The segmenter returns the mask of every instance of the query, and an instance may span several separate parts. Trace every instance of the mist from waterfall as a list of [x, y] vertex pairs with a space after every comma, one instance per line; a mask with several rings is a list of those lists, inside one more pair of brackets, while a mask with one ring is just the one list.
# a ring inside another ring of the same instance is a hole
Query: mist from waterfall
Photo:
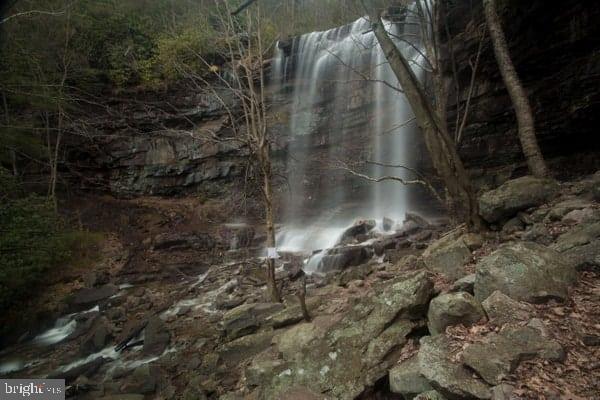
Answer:
[[[333, 246], [344, 229], [359, 218], [376, 219], [379, 226], [384, 216], [401, 222], [410, 206], [408, 192], [411, 188], [394, 181], [368, 183], [339, 167], [346, 167], [373, 177], [394, 176], [410, 178], [405, 169], [391, 166], [409, 166], [413, 163], [408, 144], [417, 131], [413, 114], [366, 18], [360, 18], [351, 24], [326, 31], [309, 33], [296, 38], [287, 53], [278, 46], [272, 68], [272, 83], [293, 88], [286, 93], [290, 107], [287, 128], [290, 133], [287, 162], [289, 193], [284, 199], [283, 213], [280, 220], [283, 224], [277, 239], [279, 249], [293, 251], [322, 249]], [[424, 62], [415, 39], [420, 31], [416, 16], [409, 11], [404, 23], [384, 22], [392, 38], [413, 67], [415, 74], [421, 78], [424, 70], [419, 64]], [[315, 154], [314, 148], [325, 148], [326, 151]], [[318, 182], [309, 182], [309, 176], [318, 178]], [[373, 162], [354, 165], [359, 160]], [[402, 39], [404, 35], [410, 43]]]

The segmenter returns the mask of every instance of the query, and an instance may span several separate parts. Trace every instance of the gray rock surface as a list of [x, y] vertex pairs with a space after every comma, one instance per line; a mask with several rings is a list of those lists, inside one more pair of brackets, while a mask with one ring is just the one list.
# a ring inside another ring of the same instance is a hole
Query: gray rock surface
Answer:
[[419, 394], [429, 391], [433, 389], [429, 383], [421, 373], [418, 360], [416, 356], [413, 357], [397, 365], [389, 371], [390, 392], [401, 394], [406, 400], [411, 400]]
[[503, 245], [491, 254], [481, 259], [476, 266], [476, 277], [474, 289], [475, 298], [480, 301], [484, 300], [497, 290], [516, 300], [522, 300], [530, 302], [539, 302], [552, 298], [563, 300], [567, 298], [569, 286], [575, 282], [577, 276], [575, 271], [558, 252], [550, 248], [531, 242], [517, 242]]
[[443, 294], [433, 299], [430, 304], [428, 314], [428, 324], [429, 330], [432, 335], [436, 335], [444, 332], [446, 327], [461, 324], [468, 326], [476, 323], [485, 317], [481, 304], [470, 294], [465, 292], [450, 293]]
[[164, 322], [158, 317], [153, 317], [148, 322], [145, 329], [143, 350], [144, 354], [151, 355], [158, 355], [162, 354], [169, 344], [171, 336]]
[[520, 211], [543, 204], [556, 196], [559, 190], [559, 186], [555, 181], [548, 179], [541, 179], [530, 176], [526, 176], [512, 180], [506, 182], [496, 189], [486, 192], [480, 197], [479, 202], [480, 214], [487, 222], [494, 223], [513, 216]]
[[493, 385], [498, 385], [509, 374], [516, 369], [521, 361], [539, 356], [551, 360], [562, 360], [565, 354], [559, 343], [545, 338], [539, 330], [529, 327], [516, 327], [508, 326], [499, 333], [492, 333], [486, 336], [484, 341], [468, 345], [462, 353], [464, 363], [475, 370], [484, 380]]
[[450, 343], [448, 339], [443, 335], [438, 335], [433, 337], [427, 336], [421, 339], [421, 346], [418, 353], [418, 359], [420, 370], [423, 375], [437, 391], [451, 399], [491, 399], [490, 387], [480, 379], [474, 378], [472, 373], [466, 368], [462, 364], [452, 361]]
[[223, 327], [229, 339], [235, 339], [248, 334], [255, 333], [268, 317], [283, 310], [283, 305], [279, 303], [252, 303], [242, 305], [234, 308], [225, 313], [222, 321]]
[[495, 291], [481, 303], [491, 323], [500, 326], [509, 323], [514, 323], [528, 320], [533, 313], [534, 309], [528, 304], [519, 302], [512, 299], [499, 291]]
[[455, 231], [432, 243], [423, 253], [422, 257], [427, 269], [444, 275], [451, 279], [455, 280], [461, 278], [466, 275], [464, 266], [471, 257], [471, 252], [463, 240], [462, 236], [460, 231]]

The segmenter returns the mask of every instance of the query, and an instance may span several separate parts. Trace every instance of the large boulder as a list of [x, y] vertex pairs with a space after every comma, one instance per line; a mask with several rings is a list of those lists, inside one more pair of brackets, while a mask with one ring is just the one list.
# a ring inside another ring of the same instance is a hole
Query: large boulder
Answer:
[[264, 381], [259, 389], [261, 399], [284, 398], [283, 394], [288, 392], [290, 388], [297, 387], [305, 388], [315, 393], [327, 393], [330, 398], [343, 399], [354, 399], [375, 382], [384, 377], [400, 356], [402, 348], [413, 330], [423, 325], [418, 321], [425, 313], [433, 292], [433, 283], [428, 278], [426, 273], [421, 271], [396, 278], [375, 294], [360, 300], [345, 314], [337, 321], [328, 319], [300, 325], [276, 339], [278, 348], [286, 362], [282, 367], [279, 363], [272, 374], [265, 370]]
[[262, 324], [266, 321], [268, 317], [278, 312], [282, 311], [284, 307], [281, 303], [253, 303], [239, 306], [228, 311], [223, 317], [222, 324], [227, 336], [231, 340], [256, 332]]
[[491, 393], [487, 384], [481, 380], [474, 377], [472, 373], [465, 367], [462, 364], [452, 361], [452, 352], [449, 339], [444, 335], [438, 335], [436, 336], [427, 336], [421, 339], [421, 346], [418, 353], [418, 361], [421, 374], [426, 378], [435, 389], [445, 396], [451, 399], [491, 399]]
[[358, 220], [350, 227], [345, 230], [340, 237], [339, 243], [347, 243], [352, 241], [358, 237], [366, 235], [371, 230], [376, 227], [376, 220]]
[[474, 288], [475, 299], [482, 302], [497, 290], [516, 300], [521, 300], [529, 302], [539, 302], [552, 298], [560, 300], [566, 300], [568, 293], [568, 287], [575, 282], [577, 276], [575, 271], [558, 252], [545, 246], [530, 242], [517, 242], [503, 245], [491, 254], [481, 259], [476, 266], [476, 278]]
[[555, 244], [552, 245], [552, 248], [560, 252], [564, 252], [571, 249], [588, 244], [589, 243], [600, 237], [600, 222], [593, 223], [580, 225], [569, 231], [560, 235]]
[[90, 330], [84, 338], [81, 345], [80, 352], [83, 354], [89, 354], [97, 352], [104, 348], [108, 342], [112, 331], [110, 323], [106, 317], [100, 317], [95, 320]]
[[154, 317], [149, 320], [144, 332], [144, 338], [143, 353], [149, 355], [161, 355], [167, 347], [170, 341], [170, 334], [164, 322], [158, 317]]
[[80, 309], [86, 307], [92, 306], [96, 304], [109, 298], [118, 292], [118, 286], [111, 284], [107, 284], [99, 287], [89, 288], [83, 288], [75, 293], [72, 299], [72, 303], [76, 308]]
[[463, 239], [462, 232], [457, 230], [432, 243], [423, 253], [422, 257], [426, 267], [430, 270], [444, 275], [453, 280], [459, 279], [463, 277], [467, 274], [464, 265], [471, 259], [471, 252]]
[[321, 259], [317, 268], [319, 272], [329, 272], [331, 271], [342, 270], [351, 266], [354, 266], [362, 264], [369, 260], [373, 254], [373, 250], [369, 247], [356, 245], [354, 246], [335, 247], [327, 251], [327, 252]]
[[571, 230], [562, 234], [551, 247], [562, 253], [571, 266], [577, 269], [595, 269], [600, 268], [600, 222], [591, 222], [593, 223], [582, 224], [575, 227]]
[[566, 251], [563, 254], [570, 264], [578, 270], [596, 270], [600, 269], [600, 239], [595, 239], [589, 243]]
[[273, 331], [264, 331], [253, 334], [244, 336], [236, 339], [221, 346], [218, 350], [219, 359], [229, 366], [237, 366], [240, 362], [258, 354], [270, 347], [274, 335]]
[[389, 371], [389, 377], [390, 391], [394, 393], [400, 394], [406, 399], [410, 400], [419, 394], [429, 391], [433, 389], [427, 380], [423, 376], [420, 371], [419, 364], [417, 357], [413, 355], [413, 357], [400, 363]]
[[514, 300], [499, 291], [496, 291], [481, 303], [491, 323], [500, 326], [509, 323], [514, 323], [528, 320], [532, 315], [534, 310], [532, 306], [526, 303], [522, 303]]
[[444, 332], [446, 327], [461, 324], [468, 326], [476, 323], [485, 317], [482, 307], [471, 294], [464, 292], [451, 293], [443, 294], [433, 299], [430, 304], [428, 314], [428, 324], [429, 330], [432, 335], [436, 335]]
[[521, 327], [508, 326], [499, 333], [492, 333], [486, 336], [483, 341], [468, 345], [463, 352], [462, 356], [464, 363], [473, 369], [487, 382], [492, 385], [497, 385], [512, 372], [516, 369], [521, 361], [537, 357], [553, 360], [563, 360], [565, 353], [559, 343], [545, 338], [539, 330], [529, 326]]
[[479, 208], [480, 214], [487, 222], [494, 223], [509, 218], [515, 215], [520, 211], [531, 207], [538, 206], [550, 200], [556, 196], [559, 190], [559, 185], [554, 180], [537, 178], [530, 176], [526, 176], [508, 181], [496, 189], [487, 192], [482, 195], [479, 200]]

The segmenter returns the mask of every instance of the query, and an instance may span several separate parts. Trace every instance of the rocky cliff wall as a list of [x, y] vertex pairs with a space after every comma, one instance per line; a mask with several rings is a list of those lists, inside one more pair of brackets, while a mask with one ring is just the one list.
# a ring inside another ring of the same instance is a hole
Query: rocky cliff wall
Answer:
[[[555, 176], [563, 178], [586, 171], [595, 171], [599, 165], [600, 139], [597, 122], [600, 109], [600, 3], [570, 0], [560, 2], [508, 0], [501, 2], [501, 14], [513, 61], [527, 91], [535, 116], [538, 140]], [[509, 177], [524, 174], [526, 169], [516, 132], [517, 124], [509, 97], [499, 74], [489, 36], [485, 36], [478, 75], [475, 80], [471, 111], [459, 149], [466, 164], [480, 186], [496, 185]], [[478, 41], [476, 26], [484, 21], [480, 3], [463, 0], [452, 14], [450, 28], [455, 38], [453, 42], [457, 54], [456, 61], [460, 85], [460, 102], [464, 106], [471, 76], [469, 59], [473, 59], [477, 51]], [[455, 94], [450, 94], [449, 123], [453, 128], [455, 119]]]
[[[229, 137], [233, 134], [224, 124], [228, 115], [220, 100], [212, 92], [182, 87], [167, 92], [121, 96], [118, 100], [107, 101], [107, 107], [85, 120], [86, 128], [92, 131], [93, 140], [80, 141], [72, 157], [84, 186], [104, 189], [115, 194], [133, 196], [146, 194], [167, 195], [199, 192], [217, 196], [239, 190], [245, 179], [248, 164], [247, 151], [238, 141], [219, 142], [212, 139]], [[597, 116], [600, 112], [600, 23], [600, 3], [575, 1], [548, 2], [507, 0], [502, 15], [514, 62], [528, 92], [535, 113], [539, 139], [544, 153], [558, 178], [599, 168], [600, 136], [597, 132]], [[493, 186], [509, 178], [526, 172], [516, 132], [516, 123], [510, 100], [501, 80], [488, 37], [486, 37], [475, 83], [469, 118], [459, 148], [464, 161], [480, 187]], [[476, 54], [478, 43], [476, 26], [484, 20], [479, 3], [464, 0], [457, 3], [450, 17], [450, 29], [453, 34], [460, 87], [459, 100], [464, 104], [471, 74], [468, 60]], [[305, 142], [318, 154], [327, 154], [334, 144], [328, 131], [341, 126], [353, 133], [346, 138], [359, 142], [370, 122], [358, 111], [329, 118], [323, 118], [328, 109], [326, 101], [318, 106], [320, 128]], [[282, 177], [286, 174], [285, 155], [291, 139], [286, 128], [288, 106], [284, 100], [272, 108], [274, 123], [276, 170]], [[328, 173], [323, 165], [314, 165], [314, 192], [318, 193], [320, 187], [335, 185], [340, 174]], [[411, 152], [422, 166], [427, 164], [425, 150], [416, 143]], [[450, 93], [449, 124], [453, 128], [456, 93]], [[219, 94], [232, 109], [237, 108], [234, 100], [224, 92]], [[279, 191], [285, 201], [285, 183]], [[361, 94], [361, 88], [357, 86], [356, 93]], [[363, 190], [359, 184], [355, 190]]]

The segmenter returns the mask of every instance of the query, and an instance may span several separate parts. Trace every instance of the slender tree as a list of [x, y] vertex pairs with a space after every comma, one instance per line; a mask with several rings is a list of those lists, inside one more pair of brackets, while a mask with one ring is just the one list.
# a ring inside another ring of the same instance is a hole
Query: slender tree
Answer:
[[525, 157], [531, 174], [537, 177], [544, 177], [548, 175], [548, 171], [536, 137], [534, 119], [529, 100], [516, 71], [511, 59], [505, 36], [503, 32], [499, 16], [496, 11], [496, 0], [483, 0], [484, 10], [488, 28], [492, 41], [495, 55], [502, 77], [514, 107], [517, 119], [518, 127], [518, 134]]
[[[369, 17], [375, 34], [389, 64], [400, 84], [415, 115], [418, 124], [423, 134], [425, 143], [436, 171], [445, 184], [452, 206], [458, 217], [472, 229], [481, 229], [482, 223], [478, 210], [477, 199], [472, 187], [470, 179], [458, 154], [455, 144], [448, 131], [446, 120], [446, 109], [448, 92], [446, 79], [442, 76], [440, 41], [438, 29], [439, 16], [441, 12], [440, 7], [431, 6], [429, 2], [417, 0], [418, 12], [421, 18], [422, 33], [421, 37], [424, 42], [427, 63], [431, 70], [433, 89], [434, 93], [433, 98], [427, 94], [423, 86], [414, 73], [410, 64], [396, 45], [390, 34], [386, 29], [379, 12], [371, 11]], [[433, 26], [432, 31], [428, 32], [429, 26]]]

